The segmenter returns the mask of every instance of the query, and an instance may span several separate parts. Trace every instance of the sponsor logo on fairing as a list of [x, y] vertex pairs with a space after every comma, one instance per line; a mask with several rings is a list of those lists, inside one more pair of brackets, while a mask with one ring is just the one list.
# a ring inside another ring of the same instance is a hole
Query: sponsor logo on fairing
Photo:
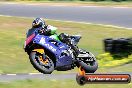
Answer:
[[42, 43], [40, 44], [44, 45], [50, 49], [54, 52], [57, 50], [52, 46], [51, 46], [48, 44], [46, 44], [45, 38], [42, 37], [39, 43]]

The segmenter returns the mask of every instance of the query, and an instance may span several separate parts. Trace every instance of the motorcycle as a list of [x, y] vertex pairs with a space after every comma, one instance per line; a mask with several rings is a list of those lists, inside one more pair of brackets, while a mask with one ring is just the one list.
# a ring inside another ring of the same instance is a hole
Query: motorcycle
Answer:
[[[82, 49], [79, 49], [77, 45], [79, 41], [81, 38], [82, 37], [78, 35], [68, 36], [70, 37], [64, 36], [61, 38], [66, 41], [65, 43], [59, 40], [58, 35], [56, 34], [50, 36], [43, 33], [40, 33], [39, 30], [35, 31], [37, 30], [33, 31], [29, 30], [27, 33], [27, 37], [25, 41], [24, 48], [25, 51], [29, 56], [30, 61], [34, 68], [40, 72], [46, 74], [51, 74], [54, 70], [61, 71], [65, 71], [73, 69], [77, 66], [79, 69], [80, 67], [85, 70], [86, 73], [93, 73], [97, 70], [98, 66], [98, 65], [97, 61], [95, 57], [92, 53]], [[64, 35], [63, 32], [61, 35]]]

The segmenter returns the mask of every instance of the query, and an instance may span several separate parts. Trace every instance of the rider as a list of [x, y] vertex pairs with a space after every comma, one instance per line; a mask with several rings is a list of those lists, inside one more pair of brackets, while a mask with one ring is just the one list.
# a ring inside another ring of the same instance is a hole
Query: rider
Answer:
[[[31, 33], [37, 30], [38, 32], [42, 34], [47, 35], [57, 40], [67, 44], [70, 44], [72, 48], [76, 51], [77, 54], [78, 52], [78, 47], [76, 45], [72, 44], [70, 36], [68, 34], [62, 33], [58, 36], [56, 33], [57, 28], [50, 25], [46, 25], [44, 20], [40, 18], [35, 18], [33, 22], [32, 23], [32, 28], [28, 30], [32, 32]], [[28, 34], [27, 35], [28, 37]]]
[[57, 28], [50, 25], [46, 25], [44, 20], [40, 18], [35, 18], [33, 22], [32, 23], [32, 28], [37, 28], [41, 30], [43, 32], [44, 30], [47, 34], [51, 35], [55, 34], [55, 33], [57, 29]]
[[[56, 32], [57, 28], [50, 25], [46, 25], [45, 21], [41, 18], [35, 18], [33, 22], [32, 23], [32, 28], [28, 30], [34, 30], [32, 31], [37, 30], [40, 32], [40, 33], [54, 37], [56, 40], [60, 41], [61, 39], [62, 42], [66, 42], [65, 38], [68, 37], [69, 37], [69, 35], [64, 33], [62, 33], [58, 36], [56, 33]], [[52, 35], [55, 35], [56, 34], [56, 37]]]

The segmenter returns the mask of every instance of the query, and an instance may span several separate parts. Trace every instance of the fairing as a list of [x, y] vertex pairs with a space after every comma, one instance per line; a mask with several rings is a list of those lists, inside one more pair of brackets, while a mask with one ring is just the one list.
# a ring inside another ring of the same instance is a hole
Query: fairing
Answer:
[[[47, 50], [48, 50], [55, 55], [56, 61], [56, 65], [57, 67], [62, 66], [64, 66], [72, 64], [72, 57], [70, 53], [68, 52], [69, 48], [68, 46], [60, 41], [59, 41], [55, 38], [56, 36], [57, 35], [49, 36], [46, 36], [37, 34], [32, 40], [33, 44], [35, 44], [40, 45]], [[55, 37], [52, 37], [54, 36], [55, 36]]]

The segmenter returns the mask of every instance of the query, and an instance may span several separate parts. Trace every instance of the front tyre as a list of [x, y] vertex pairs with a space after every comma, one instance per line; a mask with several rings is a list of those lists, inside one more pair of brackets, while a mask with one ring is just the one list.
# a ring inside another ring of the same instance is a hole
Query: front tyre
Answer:
[[46, 74], [51, 74], [54, 70], [54, 64], [52, 60], [51, 60], [46, 54], [44, 59], [43, 59], [41, 54], [36, 52], [31, 52], [29, 56], [30, 61], [34, 68], [40, 72]]

